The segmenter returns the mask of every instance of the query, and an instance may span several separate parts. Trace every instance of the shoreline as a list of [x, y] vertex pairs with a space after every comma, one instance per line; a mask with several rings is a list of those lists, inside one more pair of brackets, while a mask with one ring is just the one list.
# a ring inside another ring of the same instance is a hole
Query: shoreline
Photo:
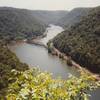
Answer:
[[[39, 39], [33, 39], [25, 42], [31, 44], [32, 44], [44, 47], [44, 48], [48, 49], [48, 47], [44, 44], [39, 41]], [[41, 38], [40, 37], [40, 39], [41, 39]]]
[[[71, 59], [71, 61], [72, 65], [69, 67], [74, 67], [78, 69], [79, 72], [84, 72], [82, 71], [87, 72], [93, 76], [96, 80], [100, 81], [100, 75], [98, 74], [93, 73], [89, 70], [85, 68], [84, 68], [77, 63]], [[22, 40], [18, 41], [13, 41], [15, 42], [10, 44], [12, 44], [15, 45], [13, 44], [20, 43], [25, 43], [32, 44], [44, 47], [45, 48], [48, 50], [49, 49], [48, 45], [46, 45], [40, 42], [39, 39], [41, 38], [36, 38], [34, 39], [33, 39], [29, 41], [28, 40], [26, 41]], [[56, 48], [55, 48], [53, 45], [52, 50], [50, 53], [54, 56], [57, 56], [58, 58], [66, 61], [66, 63], [69, 59], [69, 57], [65, 54], [61, 52]]]
[[[85, 68], [84, 68], [78, 64], [79, 64], [72, 60], [71, 58], [72, 66], [71, 67], [74, 67], [77, 68], [79, 72], [82, 72], [82, 71], [87, 72], [92, 75], [97, 80], [100, 81], [100, 75], [92, 72], [91, 71]], [[55, 55], [58, 56], [61, 59], [65, 60], [67, 62], [69, 60], [69, 57], [67, 55], [61, 52], [58, 49], [54, 47], [53, 48], [54, 51], [53, 52], [54, 52], [53, 55]], [[63, 56], [63, 58], [60, 57], [61, 54]], [[55, 53], [55, 54], [54, 53]]]

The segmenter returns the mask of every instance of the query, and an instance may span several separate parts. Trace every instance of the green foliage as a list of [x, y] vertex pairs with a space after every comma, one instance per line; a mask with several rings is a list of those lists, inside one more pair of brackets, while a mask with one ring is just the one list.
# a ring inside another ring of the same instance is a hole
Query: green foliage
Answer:
[[0, 44], [0, 100], [3, 94], [4, 96], [6, 88], [8, 87], [8, 83], [10, 83], [10, 81], [8, 79], [12, 76], [11, 71], [12, 69], [21, 70], [19, 71], [24, 71], [29, 68], [28, 67], [26, 64], [20, 62], [19, 60], [14, 53], [11, 52], [7, 47], [7, 46], [1, 43]]
[[34, 10], [36, 11], [32, 11], [33, 15], [39, 20], [40, 20], [44, 23], [48, 25], [51, 24], [57, 24], [60, 19], [65, 16], [68, 12], [66, 9], [66, 11], [64, 10], [65, 11], [61, 10], [53, 11], [41, 10], [43, 11], [39, 10]]
[[94, 8], [90, 11], [89, 11], [88, 15], [83, 17], [83, 19], [78, 23], [73, 26], [69, 29], [63, 32], [54, 38], [53, 42], [55, 47], [67, 55], [72, 57], [72, 59], [82, 66], [87, 68], [93, 72], [100, 73], [100, 7], [96, 7], [98, 8]]
[[53, 45], [50, 40], [47, 44], [48, 48], [48, 53], [52, 53], [53, 51]]
[[69, 57], [67, 60], [67, 65], [72, 66], [73, 64], [72, 63], [72, 59]]
[[0, 39], [4, 39], [8, 41], [13, 40], [19, 39], [23, 39], [29, 37], [27, 38], [32, 38], [34, 36], [42, 35], [45, 30], [45, 24], [40, 21], [35, 17], [33, 15], [31, 10], [18, 9], [14, 8], [4, 7], [0, 7]]
[[100, 82], [96, 82], [94, 78], [91, 75], [82, 73], [82, 77], [81, 75], [79, 78], [72, 76], [67, 80], [55, 79], [53, 79], [49, 73], [45, 72], [43, 73], [36, 68], [33, 69], [24, 71], [24, 72], [13, 70], [11, 71], [13, 75], [12, 76], [12, 81], [14, 78], [15, 82], [10, 84], [9, 83], [8, 92], [6, 96], [6, 99], [9, 100], [88, 100], [88, 96], [87, 91], [92, 90], [93, 90], [99, 86], [100, 86]]
[[[29, 70], [28, 66], [25, 64], [20, 62], [16, 55], [9, 50], [6, 44], [7, 43], [12, 40], [22, 39], [26, 38], [30, 39], [31, 37], [40, 35], [44, 32], [45, 26], [44, 24], [40, 23], [42, 21], [37, 21], [36, 17], [33, 16], [33, 12], [28, 10], [23, 10], [12, 8], [0, 8], [0, 100], [88, 100], [88, 96], [87, 91], [92, 90], [93, 90], [99, 86], [100, 86], [100, 82], [97, 82], [91, 75], [82, 73], [81, 77], [76, 78], [78, 77], [71, 76], [68, 80], [54, 79], [52, 77], [49, 73], [45, 72], [43, 73], [37, 69], [36, 68], [32, 69]], [[63, 52], [72, 56], [72, 58], [80, 62], [85, 61], [87, 60], [88, 62], [92, 61], [92, 64], [89, 65], [96, 65], [93, 63], [96, 63], [97, 67], [100, 62], [99, 57], [99, 48], [100, 48], [98, 44], [100, 43], [99, 38], [99, 31], [100, 27], [99, 26], [100, 24], [98, 20], [99, 20], [99, 10], [95, 9], [95, 13], [92, 13], [80, 23], [73, 27], [72, 27], [71, 31], [68, 31], [68, 37], [66, 37], [66, 31], [61, 35], [57, 36], [57, 38], [55, 38], [54, 45], [58, 48]], [[51, 51], [52, 49], [52, 45], [47, 44]], [[83, 33], [80, 36], [79, 33]], [[77, 45], [78, 41], [80, 43]], [[89, 37], [91, 37], [90, 41]], [[83, 31], [86, 30], [88, 31]], [[77, 33], [78, 35], [75, 34]]]
[[76, 23], [78, 23], [81, 19], [82, 17], [88, 14], [88, 12], [92, 9], [90, 8], [76, 8], [70, 11], [65, 15], [63, 16], [65, 17], [60, 18], [60, 21], [59, 19], [58, 24], [64, 27], [65, 28], [69, 28]]

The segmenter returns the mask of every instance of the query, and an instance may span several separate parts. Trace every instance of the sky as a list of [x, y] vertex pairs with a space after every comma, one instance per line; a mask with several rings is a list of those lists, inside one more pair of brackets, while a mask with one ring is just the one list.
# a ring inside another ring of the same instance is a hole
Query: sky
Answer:
[[92, 7], [99, 6], [100, 4], [100, 0], [0, 0], [0, 6], [6, 6], [10, 7], [23, 8], [34, 10], [72, 10], [73, 8], [82, 7]]

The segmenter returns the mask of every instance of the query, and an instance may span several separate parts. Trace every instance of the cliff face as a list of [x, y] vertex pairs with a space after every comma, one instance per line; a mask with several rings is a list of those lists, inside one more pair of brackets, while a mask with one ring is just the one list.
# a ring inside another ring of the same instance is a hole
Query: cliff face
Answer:
[[66, 54], [71, 56], [73, 60], [74, 60], [81, 65], [88, 68], [89, 69], [94, 72], [96, 72], [100, 73], [100, 7], [96, 7], [98, 8], [93, 8], [93, 9], [89, 11], [88, 15], [83, 17], [81, 21], [73, 26], [69, 29], [63, 32], [54, 38], [53, 42], [55, 47]]

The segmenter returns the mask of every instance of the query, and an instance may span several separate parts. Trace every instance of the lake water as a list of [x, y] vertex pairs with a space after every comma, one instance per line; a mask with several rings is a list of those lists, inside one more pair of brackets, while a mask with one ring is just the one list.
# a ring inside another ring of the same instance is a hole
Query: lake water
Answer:
[[[10, 46], [11, 51], [13, 51], [18, 57], [21, 61], [28, 64], [31, 68], [34, 67], [38, 67], [43, 71], [47, 71], [53, 74], [53, 77], [56, 78], [60, 76], [63, 79], [67, 79], [67, 78], [69, 74], [69, 73], [74, 75], [77, 76], [79, 75], [78, 71], [76, 71], [78, 70], [72, 67], [70, 67], [65, 63], [67, 62], [62, 61], [62, 60], [55, 56], [52, 56], [50, 53], [49, 55], [47, 49], [41, 46], [36, 45], [32, 44], [24, 43], [17, 43], [14, 45]], [[63, 28], [58, 26], [52, 25], [51, 25], [47, 28], [46, 33], [47, 31], [47, 37], [44, 38], [40, 40], [40, 41], [46, 45], [47, 42], [59, 33], [63, 31]], [[100, 89], [98, 89], [92, 93], [92, 97], [91, 100], [100, 100], [99, 98], [100, 98], [99, 92], [100, 94]]]

